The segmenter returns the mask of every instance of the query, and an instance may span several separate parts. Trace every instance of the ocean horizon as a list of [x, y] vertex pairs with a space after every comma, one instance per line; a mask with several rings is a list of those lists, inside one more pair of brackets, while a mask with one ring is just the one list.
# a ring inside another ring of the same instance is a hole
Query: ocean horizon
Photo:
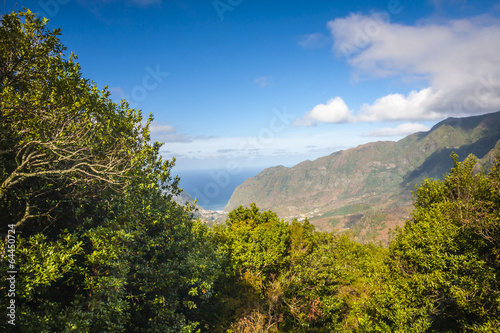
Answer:
[[222, 211], [227, 204], [236, 187], [243, 183], [247, 179], [253, 177], [262, 171], [263, 169], [250, 168], [231, 172], [225, 169], [199, 170], [187, 170], [174, 172], [172, 173], [180, 177], [180, 181], [179, 186], [188, 194], [197, 200], [197, 204], [206, 210], [218, 211]]

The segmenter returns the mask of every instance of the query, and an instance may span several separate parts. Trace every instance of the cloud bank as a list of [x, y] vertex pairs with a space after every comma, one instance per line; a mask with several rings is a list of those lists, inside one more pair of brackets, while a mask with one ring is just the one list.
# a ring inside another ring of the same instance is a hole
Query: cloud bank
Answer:
[[336, 97], [325, 105], [321, 104], [309, 111], [296, 123], [310, 126], [320, 122], [370, 122], [392, 120], [436, 120], [451, 116], [464, 116], [500, 110], [500, 37], [500, 21], [486, 15], [469, 19], [453, 20], [440, 24], [431, 23], [409, 26], [387, 22], [389, 17], [379, 14], [370, 16], [353, 14], [347, 17], [328, 22], [328, 27], [334, 40], [333, 49], [338, 56], [345, 58], [349, 65], [353, 67], [355, 75], [376, 78], [395, 77], [405, 81], [411, 80], [427, 82], [427, 87], [405, 94], [391, 94], [378, 98], [371, 104], [364, 104], [355, 114], [346, 106], [341, 97]]

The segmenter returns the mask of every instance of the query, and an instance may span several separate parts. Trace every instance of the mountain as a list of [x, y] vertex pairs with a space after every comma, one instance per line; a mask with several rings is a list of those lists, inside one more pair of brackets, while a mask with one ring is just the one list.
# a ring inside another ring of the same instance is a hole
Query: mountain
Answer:
[[456, 151], [461, 161], [472, 153], [480, 160], [480, 164], [487, 168], [492, 165], [494, 152], [500, 148], [500, 112], [465, 118], [449, 118], [440, 122], [427, 132], [421, 132], [410, 135], [396, 142], [390, 141], [379, 141], [340, 151], [313, 161], [305, 161], [290, 168], [279, 166], [266, 169], [237, 187], [224, 210], [228, 212], [240, 205], [247, 206], [254, 201], [259, 208], [274, 210], [280, 217], [290, 220], [294, 218], [302, 219], [306, 217], [321, 230], [352, 230], [361, 241], [377, 239], [387, 242], [389, 229], [402, 224], [409, 215], [411, 208], [411, 190], [425, 178], [441, 178], [452, 166], [451, 153]]

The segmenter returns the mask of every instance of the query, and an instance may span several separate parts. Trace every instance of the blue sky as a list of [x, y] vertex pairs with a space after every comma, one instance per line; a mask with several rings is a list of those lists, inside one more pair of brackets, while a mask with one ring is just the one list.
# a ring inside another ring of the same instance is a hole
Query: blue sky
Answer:
[[280, 165], [290, 166], [307, 159], [313, 159], [367, 142], [382, 140], [397, 140], [413, 132], [425, 130], [446, 117], [474, 115], [500, 110], [500, 1], [435, 0], [431, 1], [299, 1], [201, 0], [197, 1], [155, 0], [31, 0], [6, 2], [6, 11], [26, 7], [50, 19], [49, 26], [62, 28], [61, 39], [68, 49], [78, 55], [84, 77], [93, 80], [100, 87], [108, 86], [114, 100], [125, 98], [145, 114], [154, 113], [153, 138], [165, 142], [161, 152], [166, 158], [176, 157], [176, 170], [258, 168]]

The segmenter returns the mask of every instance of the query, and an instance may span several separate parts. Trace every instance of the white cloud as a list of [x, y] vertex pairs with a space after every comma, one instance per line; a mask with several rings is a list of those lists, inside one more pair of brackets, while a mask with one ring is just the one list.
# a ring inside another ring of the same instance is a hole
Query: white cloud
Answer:
[[[355, 74], [374, 78], [387, 77], [397, 77], [403, 80], [417, 80], [427, 82], [427, 88], [411, 91], [408, 95], [392, 94], [381, 97], [371, 104], [364, 104], [351, 121], [413, 120], [440, 119], [453, 115], [464, 116], [500, 110], [500, 37], [500, 21], [489, 16], [449, 21], [441, 24], [429, 23], [411, 26], [389, 23], [387, 15], [377, 14], [370, 16], [353, 14], [347, 17], [336, 19], [327, 23], [334, 40], [333, 48], [337, 55], [344, 57], [355, 70]], [[316, 122], [345, 122], [346, 118], [341, 116], [337, 119], [313, 117]], [[310, 117], [311, 110], [304, 119]]]
[[431, 120], [443, 118], [443, 114], [433, 110], [432, 105], [440, 97], [438, 93], [434, 92], [432, 88], [427, 88], [422, 90], [410, 92], [407, 96], [400, 94], [392, 94], [379, 98], [372, 105], [366, 104], [362, 105], [360, 112], [356, 118], [359, 121], [365, 121], [367, 122], [385, 120], [424, 120], [422, 119]]
[[348, 109], [348, 108], [343, 99], [339, 97], [334, 97], [336, 98], [331, 99], [325, 104], [320, 104], [316, 106], [310, 111], [301, 119], [298, 119], [295, 123], [295, 125], [300, 126], [312, 126], [318, 123], [341, 123], [350, 122], [353, 120], [352, 111]]
[[428, 131], [430, 128], [422, 124], [416, 123], [404, 123], [394, 128], [386, 127], [388, 128], [377, 129], [363, 134], [362, 136], [367, 137], [384, 137], [401, 136], [405, 136], [417, 132]]

